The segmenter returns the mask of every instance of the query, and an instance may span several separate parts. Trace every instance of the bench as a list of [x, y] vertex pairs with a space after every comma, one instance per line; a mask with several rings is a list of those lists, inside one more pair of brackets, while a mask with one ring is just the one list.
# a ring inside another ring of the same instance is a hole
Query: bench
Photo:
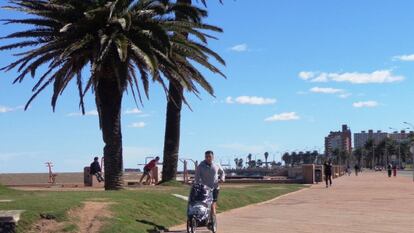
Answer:
[[20, 215], [25, 211], [21, 210], [3, 210], [1, 211], [0, 212], [0, 232], [3, 233], [11, 233], [15, 232], [15, 227], [20, 219]]

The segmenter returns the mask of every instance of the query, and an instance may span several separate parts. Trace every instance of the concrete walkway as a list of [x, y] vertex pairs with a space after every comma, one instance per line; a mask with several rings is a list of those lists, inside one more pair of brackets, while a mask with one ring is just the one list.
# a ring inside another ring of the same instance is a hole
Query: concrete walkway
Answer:
[[273, 233], [279, 232], [290, 233], [330, 233], [334, 232], [355, 233], [414, 233], [414, 184], [411, 178], [405, 177], [388, 178], [385, 173], [364, 172], [358, 176], [344, 177], [334, 180], [334, 185], [327, 189], [323, 184], [315, 185], [305, 190], [285, 196], [273, 201], [262, 204], [247, 207], [220, 214], [218, 218], [219, 224], [219, 233], [241, 233], [264, 232]]

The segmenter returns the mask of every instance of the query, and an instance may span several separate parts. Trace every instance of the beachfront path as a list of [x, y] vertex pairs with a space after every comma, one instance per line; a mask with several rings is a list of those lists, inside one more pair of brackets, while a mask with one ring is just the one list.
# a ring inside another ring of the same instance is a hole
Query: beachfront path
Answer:
[[251, 233], [255, 232], [268, 233], [329, 233], [335, 232], [358, 233], [414, 233], [414, 182], [408, 177], [387, 178], [385, 173], [364, 172], [357, 177], [353, 175], [336, 179], [333, 186], [327, 189], [323, 184], [314, 185], [310, 188], [294, 193], [266, 203], [251, 206], [220, 214], [218, 218], [219, 224], [219, 233]]

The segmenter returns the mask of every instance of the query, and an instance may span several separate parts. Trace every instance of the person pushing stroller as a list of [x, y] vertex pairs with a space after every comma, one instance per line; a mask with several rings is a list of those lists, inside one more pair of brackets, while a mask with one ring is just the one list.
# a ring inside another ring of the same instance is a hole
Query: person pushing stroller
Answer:
[[214, 155], [213, 151], [205, 151], [205, 160], [201, 162], [198, 166], [196, 170], [194, 182], [196, 184], [202, 184], [207, 186], [212, 189], [213, 195], [212, 213], [216, 215], [216, 209], [220, 187], [219, 186], [219, 182], [225, 182], [225, 172], [219, 164], [214, 163]]
[[205, 159], [196, 169], [194, 183], [191, 189], [187, 211], [187, 233], [195, 233], [197, 228], [205, 226], [213, 233], [217, 233], [216, 208], [216, 204], [218, 200], [219, 190], [219, 181], [224, 182], [225, 178], [225, 174], [220, 165], [214, 163], [214, 153], [208, 150], [205, 154]]

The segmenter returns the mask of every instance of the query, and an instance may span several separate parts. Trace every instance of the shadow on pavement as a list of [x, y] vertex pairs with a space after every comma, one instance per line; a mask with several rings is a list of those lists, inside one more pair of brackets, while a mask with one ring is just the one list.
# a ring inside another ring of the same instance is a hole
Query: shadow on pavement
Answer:
[[167, 228], [165, 226], [159, 225], [149, 221], [141, 219], [137, 219], [136, 221], [143, 224], [149, 225], [154, 227], [154, 229], [152, 230], [147, 230], [148, 233], [157, 233], [161, 231], [167, 231]]

